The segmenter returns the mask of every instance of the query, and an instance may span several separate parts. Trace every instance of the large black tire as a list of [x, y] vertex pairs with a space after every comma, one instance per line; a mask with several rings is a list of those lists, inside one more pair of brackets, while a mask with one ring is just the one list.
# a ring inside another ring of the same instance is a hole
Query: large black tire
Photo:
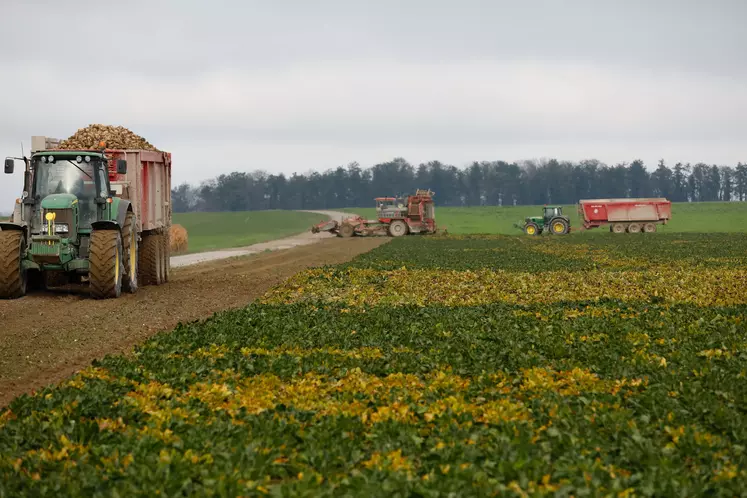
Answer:
[[170, 277], [170, 230], [167, 228], [165, 232], [161, 235], [161, 239], [162, 272], [162, 282], [165, 283], [169, 281]]
[[140, 247], [139, 270], [139, 281], [141, 285], [160, 285], [162, 281], [161, 241], [158, 234], [148, 234], [142, 236], [142, 243]]
[[352, 225], [348, 224], [342, 224], [339, 229], [338, 231], [338, 235], [343, 238], [352, 237], [354, 234], [354, 228]]
[[127, 213], [122, 231], [124, 270], [123, 288], [125, 292], [132, 293], [136, 293], [138, 286], [138, 245], [137, 222], [134, 213], [130, 211]]
[[388, 232], [390, 236], [395, 237], [406, 235], [408, 231], [407, 225], [404, 221], [400, 220], [395, 220], [390, 223], [388, 228]]
[[91, 297], [98, 299], [118, 298], [121, 294], [124, 271], [122, 237], [119, 230], [94, 230], [90, 236], [89, 257], [89, 285]]
[[554, 235], [561, 235], [569, 233], [570, 229], [570, 225], [568, 221], [562, 218], [555, 218], [550, 221], [548, 228], [550, 233]]
[[0, 299], [13, 299], [21, 297], [26, 294], [27, 284], [27, 273], [22, 267], [22, 259], [25, 252], [25, 238], [23, 232], [12, 230], [0, 231]]

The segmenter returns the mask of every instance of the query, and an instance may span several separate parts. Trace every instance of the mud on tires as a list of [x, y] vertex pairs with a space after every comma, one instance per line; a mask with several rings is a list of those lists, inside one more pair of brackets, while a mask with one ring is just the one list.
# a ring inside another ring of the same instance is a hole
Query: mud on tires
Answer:
[[26, 294], [27, 286], [27, 273], [22, 267], [22, 257], [25, 251], [25, 238], [23, 232], [11, 230], [4, 230], [0, 232], [0, 299], [13, 299], [21, 297]]
[[339, 237], [345, 238], [352, 237], [354, 234], [354, 228], [352, 225], [344, 223], [341, 227], [340, 226], [338, 233]]
[[120, 230], [94, 230], [90, 236], [89, 259], [89, 285], [91, 297], [97, 299], [118, 298], [121, 294], [124, 270], [122, 240]]
[[388, 232], [391, 237], [397, 237], [402, 236], [407, 234], [408, 228], [405, 222], [400, 220], [396, 220], [391, 222], [388, 228]]
[[163, 283], [162, 246], [162, 242], [158, 234], [151, 233], [142, 235], [142, 242], [140, 246], [139, 265], [139, 281], [141, 285], [159, 285]]
[[161, 239], [162, 272], [162, 282], [165, 283], [170, 280], [170, 230], [167, 228], [165, 232], [160, 235]]

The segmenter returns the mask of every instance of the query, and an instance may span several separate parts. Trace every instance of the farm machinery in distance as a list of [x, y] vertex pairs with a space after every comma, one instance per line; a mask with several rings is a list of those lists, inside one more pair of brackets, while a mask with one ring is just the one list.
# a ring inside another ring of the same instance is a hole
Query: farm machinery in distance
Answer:
[[550, 233], [560, 235], [569, 233], [571, 228], [570, 220], [567, 216], [563, 215], [562, 207], [558, 206], [549, 206], [545, 205], [543, 209], [543, 216], [537, 216], [527, 217], [523, 223], [515, 223], [514, 226], [522, 230], [528, 235], [539, 235], [546, 230]]
[[[622, 198], [618, 199], [600, 199], [580, 200], [578, 206], [579, 219], [580, 225], [579, 230], [584, 230], [609, 225], [609, 230], [614, 233], [652, 233], [657, 231], [657, 226], [667, 224], [671, 219], [671, 202], [665, 198]], [[571, 229], [570, 218], [564, 215], [560, 206], [549, 206], [545, 205], [543, 211], [543, 216], [528, 217], [521, 223], [515, 223], [514, 226], [522, 230], [528, 235], [539, 235], [546, 231], [552, 234], [560, 235], [569, 233]]]
[[409, 234], [431, 234], [436, 233], [435, 210], [433, 199], [435, 193], [429, 190], [417, 190], [415, 195], [409, 195], [406, 200], [394, 197], [383, 197], [375, 198], [377, 219], [373, 220], [367, 220], [359, 216], [352, 216], [341, 221], [330, 220], [321, 222], [311, 228], [312, 233], [327, 231], [341, 237], [383, 235], [397, 237]]

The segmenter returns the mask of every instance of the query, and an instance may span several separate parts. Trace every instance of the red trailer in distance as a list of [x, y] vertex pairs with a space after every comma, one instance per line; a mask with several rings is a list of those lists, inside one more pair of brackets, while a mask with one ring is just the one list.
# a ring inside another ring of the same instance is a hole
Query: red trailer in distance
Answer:
[[611, 232], [618, 233], [626, 232], [631, 233], [652, 233], [656, 231], [659, 224], [666, 224], [671, 218], [671, 201], [664, 198], [630, 198], [626, 199], [596, 199], [579, 201], [579, 216], [585, 229], [593, 228], [609, 224]]

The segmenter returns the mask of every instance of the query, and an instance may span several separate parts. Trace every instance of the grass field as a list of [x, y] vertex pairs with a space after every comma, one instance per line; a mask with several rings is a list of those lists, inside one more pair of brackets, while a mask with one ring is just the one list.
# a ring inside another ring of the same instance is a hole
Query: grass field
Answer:
[[0, 496], [547, 496], [741, 496], [747, 479], [747, 324], [747, 234], [660, 234], [655, 237], [612, 237], [601, 232], [584, 237], [541, 238], [460, 235], [399, 238], [343, 265], [305, 270], [245, 309], [222, 313], [202, 322], [183, 324], [144, 343], [133, 355], [109, 357], [53, 388], [16, 399], [8, 410], [0, 411]]
[[175, 214], [173, 222], [184, 226], [188, 233], [189, 252], [202, 252], [212, 250], [247, 246], [253, 244], [290, 236], [308, 230], [314, 224], [325, 218], [321, 215], [312, 213], [289, 211], [254, 211], [252, 212], [199, 213], [183, 213]]
[[[439, 207], [436, 199], [436, 218], [439, 226], [448, 228], [449, 233], [463, 234], [476, 233], [499, 234], [522, 234], [512, 226], [514, 222], [518, 222], [529, 216], [541, 216], [542, 206], [481, 207], [461, 208]], [[735, 203], [713, 202], [715, 203], [673, 203], [672, 222], [664, 226], [659, 226], [659, 231], [664, 233], [677, 232], [747, 232], [747, 202]], [[572, 227], [580, 227], [576, 205], [563, 206], [564, 213], [570, 216]], [[375, 217], [375, 208], [361, 208], [354, 211], [365, 217]], [[606, 231], [607, 226], [589, 232]]]

